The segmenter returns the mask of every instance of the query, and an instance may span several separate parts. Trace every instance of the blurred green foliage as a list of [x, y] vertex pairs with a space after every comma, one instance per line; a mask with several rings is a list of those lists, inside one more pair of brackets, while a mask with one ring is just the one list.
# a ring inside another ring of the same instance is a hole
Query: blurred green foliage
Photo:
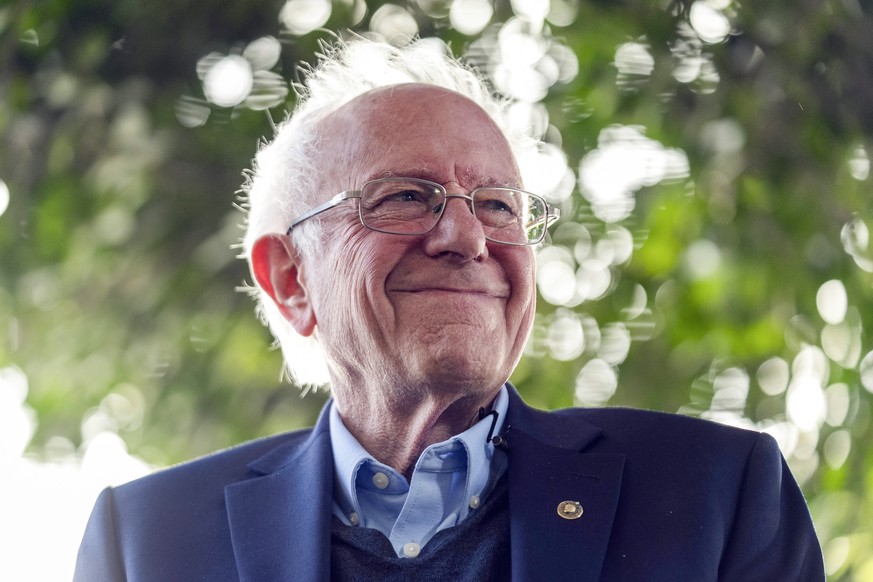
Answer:
[[[323, 390], [306, 396], [280, 379], [281, 358], [241, 288], [249, 278], [246, 265], [233, 256], [244, 215], [234, 208], [242, 171], [293, 95], [270, 111], [209, 105], [196, 66], [210, 52], [239, 54], [251, 41], [271, 34], [282, 41], [281, 59], [271, 70], [293, 81], [297, 62], [313, 62], [323, 31], [294, 37], [279, 23], [281, 0], [183, 3], [93, 0], [49, 0], [0, 5], [0, 178], [10, 191], [8, 208], [0, 216], [0, 366], [19, 366], [29, 379], [28, 401], [40, 423], [30, 453], [43, 456], [60, 445], [75, 448], [98, 430], [117, 430], [134, 453], [157, 465], [169, 464], [255, 437], [310, 424], [325, 398]], [[749, 391], [740, 401], [740, 416], [760, 427], [786, 422], [786, 393], [760, 390], [762, 364], [775, 357], [795, 365], [805, 347], [822, 347], [828, 334], [849, 333], [845, 357], [826, 350], [825, 406], [848, 408], [796, 437], [790, 459], [810, 502], [833, 580], [873, 580], [873, 429], [870, 422], [873, 380], [862, 381], [873, 341], [873, 248], [867, 239], [873, 193], [868, 161], [873, 148], [873, 17], [869, 5], [846, 1], [711, 2], [732, 24], [732, 34], [720, 42], [695, 44], [697, 62], [714, 74], [680, 79], [676, 72], [695, 4], [553, 0], [565, 12], [541, 32], [574, 53], [579, 74], [551, 86], [543, 101], [572, 168], [597, 146], [602, 131], [616, 124], [644, 127], [646, 137], [686, 153], [691, 171], [688, 178], [641, 187], [635, 196], [636, 208], [621, 224], [633, 234], [633, 257], [614, 272], [609, 292], [570, 308], [604, 328], [614, 322], [636, 329], [627, 359], [614, 367], [620, 382], [609, 403], [699, 414], [712, 411], [722, 374], [747, 374]], [[535, 340], [568, 309], [541, 301], [539, 332], [513, 379], [530, 402], [546, 408], [573, 405], [578, 373], [594, 355], [555, 359]], [[446, 3], [403, 4], [423, 36], [440, 36], [461, 54], [477, 40], [453, 28]], [[816, 299], [823, 282], [842, 281], [849, 308], [840, 332], [821, 318]], [[628, 42], [640, 43], [651, 57], [650, 73], [620, 80], [615, 51]], [[336, 3], [325, 29], [366, 31], [380, 2], [372, 2], [359, 20], [353, 3]], [[592, 218], [590, 204], [577, 191], [562, 207], [566, 221], [584, 225], [596, 240], [606, 236], [610, 225]], [[716, 248], [718, 261], [701, 275], [688, 265], [697, 248]], [[487, 36], [513, 17], [520, 3], [497, 2]], [[645, 293], [644, 316], [625, 315], [638, 289]], [[552, 242], [571, 251], [579, 240], [567, 229]], [[742, 134], [738, 147], [720, 147], [725, 129]], [[838, 443], [850, 440], [848, 459], [840, 459]], [[182, 124], [188, 111], [203, 122]]]

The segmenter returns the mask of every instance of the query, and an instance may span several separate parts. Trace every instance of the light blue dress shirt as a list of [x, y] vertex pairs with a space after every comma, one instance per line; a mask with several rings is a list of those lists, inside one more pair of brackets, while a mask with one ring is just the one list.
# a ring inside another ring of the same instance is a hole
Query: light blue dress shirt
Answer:
[[[481, 506], [507, 467], [507, 455], [486, 441], [492, 422], [492, 416], [487, 416], [462, 433], [426, 448], [417, 461], [410, 482], [396, 470], [374, 459], [345, 427], [334, 403], [330, 411], [330, 435], [335, 468], [335, 488], [333, 512], [344, 524], [378, 529], [387, 537], [399, 557], [414, 558], [437, 532], [460, 523]], [[493, 435], [501, 434], [508, 404], [507, 388], [503, 386], [495, 400], [493, 408], [498, 414]]]

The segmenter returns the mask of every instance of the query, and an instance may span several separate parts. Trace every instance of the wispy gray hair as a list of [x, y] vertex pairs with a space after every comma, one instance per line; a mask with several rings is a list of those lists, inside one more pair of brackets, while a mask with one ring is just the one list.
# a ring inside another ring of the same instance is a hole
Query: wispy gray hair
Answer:
[[[431, 84], [466, 96], [485, 110], [506, 136], [517, 158], [536, 147], [536, 140], [512, 128], [508, 122], [506, 112], [509, 102], [494, 95], [479, 74], [452, 56], [447, 46], [439, 39], [421, 39], [402, 47], [360, 38], [324, 46], [315, 66], [301, 67], [302, 81], [294, 86], [298, 97], [294, 111], [277, 127], [274, 138], [259, 149], [242, 190], [243, 206], [247, 211], [246, 230], [242, 242], [245, 255], [250, 262], [252, 245], [261, 236], [272, 233], [284, 233], [294, 218], [319, 202], [319, 177], [313, 169], [313, 160], [321, 153], [316, 128], [319, 122], [356, 97], [378, 87], [407, 83]], [[281, 347], [289, 375], [300, 385], [322, 385], [329, 380], [323, 358], [315, 340], [299, 336], [281, 314], [270, 298], [261, 289], [253, 289], [252, 293], [258, 303], [258, 313], [269, 327]], [[319, 217], [314, 217], [293, 231], [295, 246], [304, 257], [311, 257], [320, 244]]]

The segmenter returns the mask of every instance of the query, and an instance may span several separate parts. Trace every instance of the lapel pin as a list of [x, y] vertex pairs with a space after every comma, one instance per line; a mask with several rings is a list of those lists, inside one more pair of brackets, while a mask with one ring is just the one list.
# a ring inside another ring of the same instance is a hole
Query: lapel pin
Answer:
[[583, 515], [583, 509], [581, 505], [578, 501], [571, 501], [564, 501], [558, 504], [557, 511], [559, 516], [565, 519], [572, 520], [577, 519]]

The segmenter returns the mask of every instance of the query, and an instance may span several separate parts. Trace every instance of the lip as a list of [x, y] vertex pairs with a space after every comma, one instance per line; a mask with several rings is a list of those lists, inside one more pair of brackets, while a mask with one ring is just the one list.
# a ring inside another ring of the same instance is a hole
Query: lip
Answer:
[[473, 295], [492, 298], [503, 299], [507, 299], [510, 294], [500, 291], [476, 288], [462, 288], [442, 286], [428, 286], [426, 287], [403, 288], [389, 289], [389, 292], [413, 294], [436, 293], [442, 293], [464, 295]]

